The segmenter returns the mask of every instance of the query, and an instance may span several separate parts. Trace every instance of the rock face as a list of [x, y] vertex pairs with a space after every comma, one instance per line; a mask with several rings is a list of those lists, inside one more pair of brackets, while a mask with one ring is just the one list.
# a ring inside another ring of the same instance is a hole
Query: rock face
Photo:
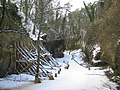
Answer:
[[63, 57], [65, 55], [63, 54], [64, 48], [64, 40], [51, 40], [53, 41], [48, 41], [44, 43], [44, 45], [48, 51], [52, 54], [53, 54], [53, 57]]
[[7, 72], [11, 59], [10, 61], [10, 55], [7, 49], [6, 48], [2, 48], [2, 55], [0, 61], [0, 77], [4, 77], [4, 76]]
[[[1, 32], [0, 35], [0, 77], [3, 77], [9, 73], [9, 74], [14, 72], [14, 70], [16, 66], [15, 64], [17, 59], [19, 59], [15, 57], [18, 56], [20, 55], [17, 55], [17, 53], [15, 49], [15, 44], [18, 43], [22, 42], [22, 41], [26, 39], [23, 39], [22, 37], [19, 37], [20, 35], [16, 33], [11, 32], [7, 33]], [[26, 43], [28, 43], [28, 39], [27, 38], [26, 41]]]
[[[13, 45], [14, 39], [12, 39], [16, 37], [15, 36], [13, 33], [0, 33], [0, 77], [4, 77], [12, 63], [13, 63], [12, 60], [11, 56], [13, 49], [13, 48], [9, 46], [12, 45]], [[13, 34], [14, 37], [12, 37]]]

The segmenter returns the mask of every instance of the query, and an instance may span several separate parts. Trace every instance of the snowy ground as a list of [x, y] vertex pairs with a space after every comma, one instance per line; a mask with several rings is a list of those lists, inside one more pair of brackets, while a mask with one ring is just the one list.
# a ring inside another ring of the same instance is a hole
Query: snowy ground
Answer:
[[82, 54], [79, 49], [74, 51], [72, 51], [70, 55], [68, 51], [65, 52], [65, 56], [66, 57], [57, 59], [58, 61], [62, 62], [69, 63], [70, 66], [69, 69], [64, 69], [64, 63], [62, 69], [61, 74], [59, 74], [57, 78], [54, 79], [56, 80], [43, 80], [42, 83], [38, 84], [33, 83], [35, 82], [30, 82], [34, 80], [34, 77], [29, 75], [29, 76], [22, 74], [24, 75], [18, 75], [20, 76], [13, 75], [7, 78], [1, 78], [0, 81], [0, 90], [8, 89], [17, 90], [115, 90], [116, 84], [110, 82], [104, 74], [104, 71], [106, 70], [100, 70], [99, 67], [91, 67], [91, 70], [89, 70], [86, 68], [78, 64], [73, 60], [71, 60], [73, 54], [75, 60], [82, 64], [83, 63], [82, 58], [83, 55]]

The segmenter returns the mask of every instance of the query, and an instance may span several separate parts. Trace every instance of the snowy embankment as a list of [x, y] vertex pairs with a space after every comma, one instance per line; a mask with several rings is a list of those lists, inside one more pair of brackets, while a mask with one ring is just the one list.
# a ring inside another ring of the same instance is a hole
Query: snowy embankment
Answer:
[[[35, 77], [27, 75], [29, 76], [22, 75], [16, 76], [14, 75], [10, 77], [2, 79], [0, 79], [0, 89], [4, 89], [21, 90], [115, 90], [116, 84], [113, 83], [108, 80], [104, 73], [105, 69], [103, 70], [100, 69], [100, 67], [91, 67], [91, 70], [89, 70], [82, 65], [84, 62], [82, 60], [82, 56], [83, 58], [82, 52], [79, 50], [74, 50], [76, 51], [73, 51], [69, 54], [68, 50], [67, 52], [66, 50], [64, 58], [58, 58], [57, 61], [61, 62], [62, 66], [63, 65], [61, 73], [54, 79], [56, 80], [43, 80], [42, 83], [38, 84], [33, 83], [35, 82], [29, 82], [34, 80], [34, 78]], [[65, 69], [64, 66], [65, 64], [63, 63], [68, 63], [70, 65], [69, 69]], [[76, 59], [74, 60], [79, 61], [80, 65], [78, 64], [73, 60]], [[74, 59], [73, 58], [72, 60], [72, 56], [74, 56]]]

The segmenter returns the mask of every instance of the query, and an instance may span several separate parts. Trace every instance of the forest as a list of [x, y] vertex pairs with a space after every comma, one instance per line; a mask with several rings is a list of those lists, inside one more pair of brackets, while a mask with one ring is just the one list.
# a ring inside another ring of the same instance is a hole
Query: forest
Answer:
[[[29, 72], [29, 74], [35, 75], [35, 82], [41, 82], [38, 77], [49, 75], [49, 79], [53, 79], [53, 77], [47, 73], [50, 73], [45, 69], [44, 64], [52, 68], [53, 67], [57, 68], [60, 72], [59, 63], [53, 58], [59, 58], [64, 57], [64, 51], [68, 50], [72, 51], [77, 49], [81, 49], [81, 51], [85, 53], [84, 59], [83, 57], [84, 62], [88, 63], [88, 68], [93, 67], [99, 66], [105, 68], [109, 67], [114, 72], [106, 72], [107, 77], [112, 81], [116, 82], [119, 86], [120, 82], [120, 26], [120, 0], [99, 0], [92, 3], [87, 3], [83, 0], [84, 7], [81, 7], [81, 9], [76, 9], [75, 11], [71, 11], [72, 6], [69, 2], [61, 6], [60, 1], [54, 0], [0, 0], [0, 77], [2, 78], [12, 74], [20, 74], [25, 72]], [[93, 52], [96, 48], [96, 46], [100, 47], [100, 51], [97, 52], [94, 57]], [[44, 73], [38, 73], [42, 71]], [[96, 61], [97, 63], [93, 62]]]

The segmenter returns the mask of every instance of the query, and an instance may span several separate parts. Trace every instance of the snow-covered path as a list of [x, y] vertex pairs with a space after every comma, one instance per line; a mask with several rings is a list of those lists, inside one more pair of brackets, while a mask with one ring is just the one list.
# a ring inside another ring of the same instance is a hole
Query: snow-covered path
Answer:
[[[73, 60], [71, 60], [71, 54], [70, 56], [67, 52], [64, 58], [62, 58], [62, 60], [66, 60], [69, 61], [70, 66], [69, 69], [66, 69], [62, 68], [61, 74], [56, 78], [54, 79], [56, 80], [45, 80], [41, 83], [39, 84], [29, 83], [23, 86], [18, 87], [13, 89], [14, 90], [115, 90], [115, 84], [114, 84], [108, 80], [104, 74], [104, 70], [100, 70], [96, 68], [91, 68], [91, 70], [87, 70], [89, 69], [83, 67], [79, 65]], [[81, 59], [77, 57], [76, 59]], [[113, 89], [110, 89], [111, 88]]]

